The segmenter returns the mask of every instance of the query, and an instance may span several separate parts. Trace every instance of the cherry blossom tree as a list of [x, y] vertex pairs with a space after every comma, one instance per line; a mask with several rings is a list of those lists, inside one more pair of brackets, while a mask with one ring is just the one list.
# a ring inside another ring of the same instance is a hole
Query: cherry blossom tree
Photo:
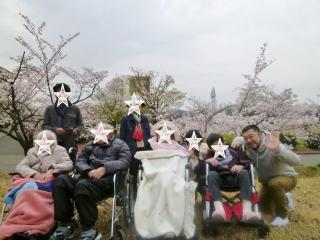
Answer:
[[114, 128], [114, 129], [118, 129], [120, 123], [123, 115], [127, 115], [128, 109], [123, 101], [128, 100], [129, 96], [126, 96], [125, 83], [123, 79], [116, 77], [110, 81], [103, 87], [100, 88], [90, 102], [90, 106], [87, 109], [88, 115], [95, 116], [94, 119], [89, 120], [89, 124], [96, 124], [97, 120], [100, 120], [107, 123], [111, 124]]
[[320, 91], [319, 89], [319, 93], [316, 94], [316, 98], [314, 99], [312, 99], [308, 98], [308, 101], [310, 105], [310, 114], [314, 114], [318, 119], [318, 123], [320, 124]]
[[[263, 84], [259, 74], [274, 62], [266, 60], [266, 53], [267, 45], [265, 42], [260, 50], [254, 67], [253, 74], [244, 74], [243, 76], [247, 81], [240, 87], [238, 99], [235, 101], [239, 103], [231, 112], [231, 115], [238, 120], [241, 125], [245, 122], [248, 124], [255, 124], [259, 126], [263, 129], [275, 130], [279, 131], [287, 129], [292, 129], [301, 127], [300, 122], [302, 118], [305, 123], [314, 121], [309, 119], [296, 107], [298, 103], [297, 99], [297, 95], [294, 94], [291, 88], [285, 89], [278, 93], [273, 90], [273, 88], [267, 85]], [[231, 124], [238, 134], [241, 127], [234, 119]]]
[[23, 24], [24, 28], [32, 39], [28, 40], [20, 35], [15, 40], [24, 47], [26, 51], [22, 57], [11, 58], [19, 64], [18, 68], [13, 70], [11, 74], [2, 74], [0, 80], [2, 88], [1, 90], [0, 121], [0, 131], [6, 134], [10, 137], [18, 141], [23, 148], [25, 152], [33, 145], [33, 136], [35, 132], [39, 130], [41, 123], [44, 110], [47, 105], [55, 102], [55, 97], [52, 88], [58, 75], [64, 73], [69, 79], [65, 81], [71, 85], [72, 91], [71, 103], [79, 103], [85, 101], [91, 98], [99, 85], [107, 75], [107, 71], [95, 71], [91, 68], [87, 67], [83, 67], [81, 72], [68, 67], [61, 65], [61, 61], [67, 56], [64, 52], [65, 48], [80, 34], [78, 32], [67, 37], [60, 35], [60, 41], [56, 44], [51, 43], [44, 37], [45, 21], [37, 27], [28, 16], [20, 14], [24, 22]]
[[[265, 42], [261, 48], [256, 61], [252, 74], [243, 74], [246, 81], [238, 90], [238, 99], [232, 104], [217, 107], [215, 103], [217, 99], [211, 99], [211, 102], [193, 100], [193, 105], [182, 118], [175, 120], [182, 131], [192, 128], [196, 128], [200, 130], [205, 134], [210, 131], [221, 132], [232, 132], [236, 135], [240, 135], [242, 128], [249, 124], [256, 124], [262, 129], [282, 131], [291, 130], [298, 131], [302, 129], [305, 130], [316, 122], [315, 116], [306, 115], [306, 107], [298, 104], [297, 97], [290, 88], [284, 90], [278, 93], [271, 87], [263, 83], [259, 75], [274, 62], [266, 59], [266, 53], [267, 45]], [[216, 93], [212, 91], [211, 98], [216, 97]]]
[[[183, 114], [182, 118], [175, 119], [176, 124], [179, 126], [181, 132], [185, 132], [190, 129], [199, 129], [202, 134], [206, 134], [210, 131], [214, 131], [217, 127], [215, 120], [218, 115], [226, 111], [232, 107], [232, 104], [227, 104], [223, 105], [223, 104], [217, 106], [215, 97], [211, 102], [202, 101], [193, 97], [188, 99], [187, 111]], [[183, 123], [186, 121], [188, 124]]]
[[0, 132], [4, 133], [18, 142], [23, 148], [25, 154], [33, 144], [33, 136], [35, 129], [38, 129], [42, 118], [37, 108], [41, 106], [41, 104], [36, 104], [41, 100], [37, 96], [37, 88], [27, 78], [23, 77], [29, 74], [23, 74], [29, 70], [23, 67], [24, 57], [24, 53], [20, 60], [19, 67], [12, 73], [7, 75], [3, 75], [0, 77], [1, 89], [0, 116]]
[[131, 68], [133, 75], [130, 79], [131, 89], [143, 99], [146, 105], [151, 116], [151, 122], [154, 123], [164, 118], [167, 118], [183, 104], [185, 99], [186, 94], [179, 90], [173, 87], [175, 82], [173, 78], [169, 75], [160, 76], [159, 74], [153, 71], [148, 72], [135, 68]]

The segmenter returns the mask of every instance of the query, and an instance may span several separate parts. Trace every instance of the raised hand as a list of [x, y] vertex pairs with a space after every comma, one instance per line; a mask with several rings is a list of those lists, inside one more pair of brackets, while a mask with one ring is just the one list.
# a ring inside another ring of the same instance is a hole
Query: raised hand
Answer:
[[279, 135], [279, 134], [273, 131], [270, 136], [269, 141], [266, 145], [266, 146], [270, 151], [275, 152], [278, 150], [280, 144]]
[[232, 144], [231, 145], [232, 148], [236, 149], [240, 148], [242, 142], [241, 141], [241, 137], [235, 137], [233, 140]]

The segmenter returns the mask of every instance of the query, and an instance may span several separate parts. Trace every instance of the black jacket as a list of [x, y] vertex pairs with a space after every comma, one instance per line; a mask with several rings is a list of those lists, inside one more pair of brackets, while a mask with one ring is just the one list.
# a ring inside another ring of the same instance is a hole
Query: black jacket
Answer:
[[[239, 148], [240, 149], [234, 149], [230, 147], [228, 148], [232, 156], [232, 159], [228, 166], [228, 169], [222, 169], [218, 167], [213, 167], [210, 163], [209, 166], [209, 170], [212, 171], [216, 171], [223, 174], [227, 173], [231, 173], [230, 170], [234, 165], [240, 165], [244, 166], [245, 169], [248, 169], [250, 165], [251, 161], [247, 155]], [[194, 171], [196, 175], [198, 180], [201, 176], [205, 176], [206, 170], [206, 161], [204, 160], [199, 160], [198, 164], [194, 169]], [[214, 157], [214, 152], [210, 150], [209, 150], [205, 158], [206, 159], [208, 159]]]
[[86, 175], [89, 170], [96, 169], [103, 166], [106, 168], [106, 174], [112, 174], [119, 170], [123, 170], [128, 168], [130, 163], [131, 155], [129, 148], [126, 143], [119, 139], [114, 139], [108, 144], [104, 144], [100, 145], [91, 143], [86, 145], [84, 149], [80, 155], [76, 163], [76, 168], [80, 173], [82, 175]]
[[[132, 137], [134, 128], [136, 124], [134, 118], [135, 117], [131, 114], [123, 117], [121, 121], [120, 132], [120, 139], [127, 143], [131, 151], [133, 157], [137, 150], [137, 146], [136, 142]], [[151, 137], [150, 131], [150, 127], [148, 119], [145, 115], [141, 114], [141, 122], [140, 122], [143, 133], [144, 139], [143, 137], [144, 145], [144, 149], [148, 150], [151, 149], [150, 145], [148, 141]]]
[[[75, 105], [70, 105], [72, 106], [69, 106], [66, 112], [62, 122], [62, 128], [66, 130], [69, 129], [78, 129], [83, 127], [83, 125], [82, 116], [79, 108]], [[51, 105], [46, 108], [43, 121], [42, 128], [43, 129], [52, 130], [54, 133], [57, 127], [57, 115], [55, 107], [55, 105]]]
[[[75, 141], [76, 135], [75, 135], [70, 131], [67, 130], [71, 129], [76, 129], [77, 133], [78, 132], [83, 128], [82, 116], [79, 108], [75, 105], [70, 105], [72, 106], [69, 106], [64, 114], [64, 116], [61, 121], [62, 126], [61, 127], [65, 130], [66, 130], [64, 134], [61, 135], [57, 135], [58, 144], [66, 148], [67, 151], [69, 151], [70, 147], [75, 147]], [[57, 114], [56, 110], [55, 105], [51, 105], [46, 108], [43, 121], [42, 128], [43, 129], [51, 130], [52, 131], [56, 133], [57, 123]]]

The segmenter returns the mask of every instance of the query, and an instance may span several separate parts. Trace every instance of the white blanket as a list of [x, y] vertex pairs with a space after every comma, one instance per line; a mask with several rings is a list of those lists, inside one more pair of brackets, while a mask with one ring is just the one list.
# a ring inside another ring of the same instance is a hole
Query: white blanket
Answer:
[[194, 216], [194, 206], [196, 182], [185, 182], [185, 166], [187, 162], [187, 158], [182, 156], [180, 152], [176, 150], [155, 150], [149, 151], [137, 152], [134, 158], [141, 159], [143, 167], [143, 179], [138, 189], [137, 199], [135, 204], [134, 213], [136, 228], [137, 232], [144, 238], [151, 238], [171, 234], [175, 236], [182, 234], [187, 238], [193, 237], [195, 233]]

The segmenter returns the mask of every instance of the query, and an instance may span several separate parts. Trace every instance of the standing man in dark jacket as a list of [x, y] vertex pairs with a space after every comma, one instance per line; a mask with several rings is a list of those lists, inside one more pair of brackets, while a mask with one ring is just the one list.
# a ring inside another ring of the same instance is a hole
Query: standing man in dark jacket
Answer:
[[137, 190], [137, 177], [140, 161], [133, 157], [137, 151], [142, 151], [151, 149], [150, 145], [148, 141], [151, 138], [149, 121], [147, 117], [140, 113], [140, 106], [144, 104], [144, 102], [138, 99], [134, 92], [131, 100], [125, 102], [129, 108], [128, 115], [124, 116], [121, 121], [120, 132], [120, 139], [127, 143], [130, 149], [131, 153], [132, 160], [130, 166], [130, 171], [133, 177], [133, 191], [136, 196]]
[[80, 239], [91, 240], [101, 239], [101, 234], [93, 228], [98, 217], [97, 202], [109, 196], [113, 193], [113, 176], [116, 171], [128, 169], [131, 156], [130, 151], [126, 143], [119, 139], [113, 138], [113, 130], [103, 130], [112, 128], [108, 125], [104, 125], [101, 129], [99, 126], [98, 130], [92, 130], [96, 136], [95, 140], [91, 143], [86, 145], [83, 151], [76, 162], [76, 168], [81, 175], [79, 180], [74, 179], [66, 175], [62, 175], [57, 178], [54, 185], [53, 197], [54, 201], [55, 219], [58, 223], [58, 227], [50, 239], [52, 240], [67, 239], [71, 237], [73, 232], [71, 221], [73, 214], [73, 206], [71, 200], [73, 197], [80, 219], [80, 223], [84, 229]]
[[75, 139], [77, 134], [83, 127], [82, 116], [80, 110], [76, 105], [72, 105], [70, 101], [67, 99], [71, 92], [70, 87], [66, 84], [62, 83], [58, 83], [52, 88], [57, 97], [55, 104], [48, 106], [45, 111], [42, 129], [50, 130], [56, 133], [58, 145], [65, 147], [68, 152], [71, 147], [75, 147]]

